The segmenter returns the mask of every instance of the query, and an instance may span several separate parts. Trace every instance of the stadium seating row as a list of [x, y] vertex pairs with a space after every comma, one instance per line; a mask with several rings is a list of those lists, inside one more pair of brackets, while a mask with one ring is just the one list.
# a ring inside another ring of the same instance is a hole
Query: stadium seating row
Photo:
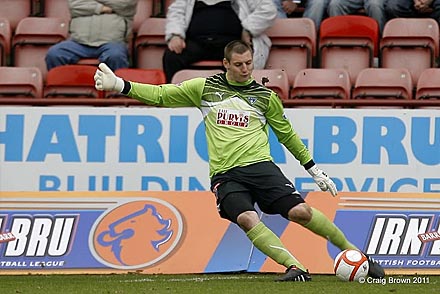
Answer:
[[[414, 88], [423, 69], [436, 67], [439, 54], [439, 27], [436, 21], [430, 18], [406, 19], [402, 18], [392, 19], [386, 23], [382, 37], [380, 37], [377, 22], [370, 17], [357, 15], [329, 17], [322, 22], [319, 38], [317, 36], [313, 21], [307, 18], [299, 18], [277, 19], [275, 23], [267, 32], [272, 41], [272, 46], [266, 68], [271, 69], [284, 69], [288, 76], [289, 84], [293, 83], [296, 75], [302, 69], [315, 67], [324, 68], [343, 68], [349, 72], [351, 83], [355, 82], [361, 69], [374, 67], [389, 68], [406, 68], [410, 71]], [[2, 51], [2, 64], [4, 67], [10, 53], [11, 66], [39, 67], [45, 80], [46, 73], [44, 57], [50, 46], [68, 37], [68, 23], [64, 18], [44, 17], [26, 17], [19, 22], [13, 35], [8, 27], [8, 19], [0, 19], [0, 47]], [[165, 18], [149, 17], [141, 22], [132, 41], [133, 63], [135, 68], [162, 69], [162, 56], [166, 46], [164, 39]], [[221, 68], [221, 62], [204, 61], [194, 65], [195, 68]], [[97, 65], [97, 60], [84, 60], [80, 63]], [[318, 66], [313, 66], [313, 61], [319, 59]], [[379, 65], [374, 65], [376, 57]]]
[[[60, 40], [65, 40], [68, 36], [68, 25], [70, 18], [70, 14], [67, 0], [2, 0], [0, 12], [0, 65], [25, 66], [36, 66], [41, 69], [45, 78], [46, 72], [45, 63], [42, 55], [46, 53], [47, 48]], [[165, 6], [170, 4], [171, 0], [139, 0], [136, 14], [134, 18], [133, 27], [134, 35], [143, 21], [153, 15], [163, 15], [163, 10]], [[88, 64], [95, 65], [98, 61], [94, 59], [86, 59], [79, 62], [81, 64]], [[19, 53], [24, 45], [27, 52]]]
[[[394, 19], [387, 22], [382, 36], [380, 36], [378, 26], [374, 19], [362, 15], [350, 15], [327, 18], [323, 21], [318, 36], [313, 22], [306, 18], [277, 19], [275, 23], [267, 32], [272, 41], [272, 47], [266, 68], [274, 71], [266, 71], [265, 75], [276, 73], [269, 80], [267, 86], [274, 88], [284, 100], [309, 100], [300, 98], [308, 96], [299, 90], [299, 83], [311, 75], [309, 69], [315, 68], [345, 70], [348, 74], [350, 91], [338, 91], [333, 95], [337, 102], [343, 98], [357, 98], [341, 100], [357, 100], [361, 95], [354, 91], [360, 73], [365, 69], [376, 67], [387, 69], [405, 69], [409, 70], [412, 90], [403, 91], [402, 98], [415, 97], [407, 100], [419, 100], [415, 92], [419, 84], [422, 73], [427, 69], [436, 67], [439, 54], [439, 28], [437, 22], [430, 18], [412, 19]], [[70, 17], [66, 0], [2, 0], [2, 8], [0, 12], [0, 65], [14, 67], [28, 67], [37, 68], [42, 75], [43, 88], [47, 88], [47, 74], [44, 57], [50, 46], [68, 37], [68, 21]], [[138, 69], [162, 70], [161, 58], [166, 45], [164, 41], [165, 18], [150, 17], [157, 14], [157, 7], [162, 11], [172, 1], [164, 0], [140, 0], [134, 24], [134, 35], [131, 43], [133, 66]], [[221, 62], [203, 61], [195, 64], [192, 68], [201, 69], [221, 69]], [[97, 60], [81, 60], [80, 64], [97, 66]], [[22, 8], [16, 9], [19, 4]], [[45, 95], [43, 90], [41, 98]]]
[[[402, 104], [401, 106], [416, 105], [413, 100], [434, 102], [420, 103], [429, 106], [440, 106], [440, 68], [429, 68], [423, 71], [415, 89], [413, 86], [410, 72], [406, 69], [378, 68], [366, 68], [360, 72], [354, 84], [351, 83], [348, 72], [344, 69], [326, 69], [308, 68], [300, 71], [295, 78], [294, 85], [289, 84], [287, 73], [280, 69], [254, 70], [254, 78], [259, 82], [274, 90], [284, 102], [294, 101], [309, 100], [305, 105], [318, 102], [327, 105], [330, 101], [357, 100], [371, 101], [364, 105], [377, 104], [378, 100], [394, 100], [394, 102], [378, 103], [395, 105]], [[94, 88], [93, 76], [96, 70], [96, 66], [84, 65], [67, 65], [54, 68], [48, 72], [45, 84], [41, 72], [37, 67], [0, 67], [0, 104], [5, 99], [18, 101], [22, 98], [42, 98], [46, 99], [59, 98], [69, 98], [73, 100], [80, 98], [89, 98], [93, 99], [106, 98], [121, 98], [121, 94], [98, 91]], [[161, 69], [141, 69], [127, 68], [117, 70], [116, 74], [127, 80], [159, 85], [165, 83], [165, 75]], [[172, 83], [178, 83], [194, 77], [206, 77], [222, 70], [188, 69], [177, 73], [173, 79]], [[350, 101], [341, 104], [350, 105]], [[372, 104], [371, 100], [377, 100]], [[357, 102], [354, 104], [364, 104]]]
[[[35, 67], [0, 67], [0, 100], [4, 97], [11, 97], [54, 98], [58, 97], [69, 98], [76, 98], [80, 97], [87, 98], [108, 98], [116, 96], [115, 93], [105, 93], [101, 91], [97, 91], [94, 86], [94, 75], [97, 67], [88, 65], [67, 65], [54, 68], [48, 72], [46, 82], [43, 82], [43, 77], [41, 71]], [[153, 84], [161, 84], [165, 83], [165, 76], [162, 70], [142, 69], [126, 68], [126, 69], [117, 69], [116, 74], [128, 80]]]

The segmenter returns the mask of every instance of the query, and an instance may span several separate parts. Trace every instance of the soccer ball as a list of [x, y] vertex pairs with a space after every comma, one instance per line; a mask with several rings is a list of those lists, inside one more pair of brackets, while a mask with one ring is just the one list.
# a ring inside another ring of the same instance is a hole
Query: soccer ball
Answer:
[[360, 278], [364, 278], [367, 276], [369, 269], [369, 265], [367, 257], [359, 250], [350, 249], [346, 249], [337, 255], [334, 261], [334, 271], [336, 275], [340, 280], [345, 281], [359, 281]]

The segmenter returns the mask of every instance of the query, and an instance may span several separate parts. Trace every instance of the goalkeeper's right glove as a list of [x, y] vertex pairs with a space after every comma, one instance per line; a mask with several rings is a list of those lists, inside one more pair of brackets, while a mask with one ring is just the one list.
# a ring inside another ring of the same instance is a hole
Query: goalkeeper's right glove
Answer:
[[94, 76], [95, 83], [95, 87], [97, 90], [106, 91], [116, 91], [120, 93], [121, 93], [124, 87], [124, 80], [121, 78], [116, 76], [110, 68], [104, 63], [100, 63], [96, 72]]

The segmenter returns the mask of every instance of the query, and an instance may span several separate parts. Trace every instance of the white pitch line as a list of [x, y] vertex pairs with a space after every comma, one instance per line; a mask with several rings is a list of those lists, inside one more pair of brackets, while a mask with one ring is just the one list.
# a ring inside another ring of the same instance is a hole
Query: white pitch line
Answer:
[[[229, 280], [250, 279], [256, 279], [257, 277], [250, 276], [244, 277], [236, 277], [233, 276], [229, 277], [216, 277], [196, 278], [178, 278], [168, 279], [165, 281], [170, 282], [189, 282], [187, 281], [201, 282], [215, 280]], [[127, 283], [131, 283], [150, 282], [154, 282], [158, 281], [158, 279], [154, 279], [144, 278], [143, 279], [125, 280], [121, 280], [120, 282]]]

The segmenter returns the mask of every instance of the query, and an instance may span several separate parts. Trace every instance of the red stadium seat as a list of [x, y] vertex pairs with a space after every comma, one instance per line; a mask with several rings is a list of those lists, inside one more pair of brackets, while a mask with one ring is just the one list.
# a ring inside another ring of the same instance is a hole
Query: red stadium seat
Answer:
[[22, 19], [31, 16], [31, 0], [0, 0], [0, 17], [8, 18], [11, 28], [12, 32], [14, 32], [18, 24]]
[[266, 64], [266, 68], [271, 69], [282, 69], [287, 73], [290, 85], [293, 84], [296, 74], [303, 69], [312, 67], [312, 61], [313, 57], [316, 53], [316, 30], [313, 20], [306, 18], [288, 18], [286, 19], [276, 19], [274, 23], [266, 32], [272, 42], [272, 45], [267, 63]]
[[412, 99], [412, 81], [410, 72], [406, 69], [382, 68], [369, 68], [361, 71], [358, 76], [353, 89], [352, 95], [352, 99], [367, 99], [371, 98], [376, 99]]
[[262, 69], [253, 71], [253, 76], [256, 81], [261, 84], [264, 84], [267, 88], [271, 89], [278, 94], [281, 99], [289, 99], [290, 87], [287, 73], [281, 69]]
[[152, 84], [156, 85], [160, 85], [166, 83], [165, 73], [161, 70], [155, 69], [149, 69], [127, 68], [120, 68], [115, 71], [115, 74], [125, 80], [142, 83]]
[[68, 35], [68, 24], [63, 18], [35, 17], [29, 17], [20, 21], [17, 27], [15, 34], [12, 39], [12, 63], [14, 66], [37, 67], [41, 70], [44, 79], [45, 78], [47, 71], [45, 60], [46, 53], [51, 46], [66, 39]]
[[199, 77], [208, 77], [224, 71], [217, 69], [185, 69], [177, 72], [173, 77], [171, 83], [176, 84], [180, 83], [186, 80]]
[[163, 69], [162, 64], [162, 56], [167, 45], [165, 41], [165, 25], [166, 19], [162, 18], [148, 18], [140, 25], [134, 44], [134, 51], [135, 67], [147, 69]]
[[378, 56], [378, 46], [380, 33], [378, 24], [376, 20], [370, 17], [361, 15], [342, 15], [327, 18], [322, 23], [320, 28], [319, 45], [319, 66], [322, 68], [343, 68], [348, 71], [352, 84], [354, 83], [358, 74], [362, 69], [374, 66], [374, 56]]
[[0, 97], [9, 97], [13, 96], [16, 97], [24, 97], [41, 98], [43, 93], [43, 84], [42, 75], [39, 69], [34, 67], [0, 67]]
[[96, 67], [87, 65], [65, 65], [53, 68], [47, 73], [46, 84], [44, 90], [44, 97], [48, 98], [57, 97], [77, 97], [100, 98], [104, 97], [104, 93], [95, 89], [94, 82], [94, 75], [96, 71]]
[[42, 1], [41, 1], [40, 5], [42, 5], [42, 15], [45, 17], [51, 17], [62, 18], [67, 21], [69, 21], [71, 17], [68, 2], [68, 0], [44, 0]]
[[10, 24], [7, 18], [0, 18], [0, 66], [4, 66], [7, 65], [7, 59], [9, 55], [10, 51], [11, 36], [12, 34]]
[[155, 0], [138, 0], [138, 2], [135, 17], [134, 15], [133, 26], [133, 31], [135, 35], [143, 22], [147, 19], [151, 17], [152, 17], [153, 7], [153, 1]]
[[[120, 68], [115, 71], [115, 74], [120, 77], [127, 81], [157, 85], [166, 84], [166, 79], [165, 75], [163, 71], [158, 69], [149, 69], [127, 68]], [[124, 96], [118, 93], [113, 92], [111, 93], [106, 93], [106, 97], [122, 97]]]
[[291, 93], [291, 99], [350, 99], [351, 84], [348, 72], [343, 69], [323, 69], [313, 68], [311, 69], [305, 69], [300, 71], [296, 76]]
[[439, 26], [436, 20], [427, 17], [425, 18], [396, 18], [391, 20], [386, 23], [383, 31], [383, 35], [380, 44], [380, 67], [387, 68], [407, 68], [411, 74], [413, 83], [413, 87], [415, 87], [422, 71], [428, 68], [436, 66], [436, 60], [439, 55]]
[[428, 68], [423, 71], [419, 77], [416, 89], [415, 99], [419, 100], [421, 99], [425, 100], [426, 99], [440, 99], [440, 68]]
[[139, 29], [143, 22], [147, 19], [151, 17], [152, 17], [153, 11], [153, 2], [156, 0], [138, 0], [136, 11], [136, 13], [133, 20], [132, 29], [132, 36], [130, 36], [130, 40], [128, 41], [129, 47], [129, 51], [131, 56], [134, 56], [135, 52], [135, 47], [134, 42], [136, 38]]

